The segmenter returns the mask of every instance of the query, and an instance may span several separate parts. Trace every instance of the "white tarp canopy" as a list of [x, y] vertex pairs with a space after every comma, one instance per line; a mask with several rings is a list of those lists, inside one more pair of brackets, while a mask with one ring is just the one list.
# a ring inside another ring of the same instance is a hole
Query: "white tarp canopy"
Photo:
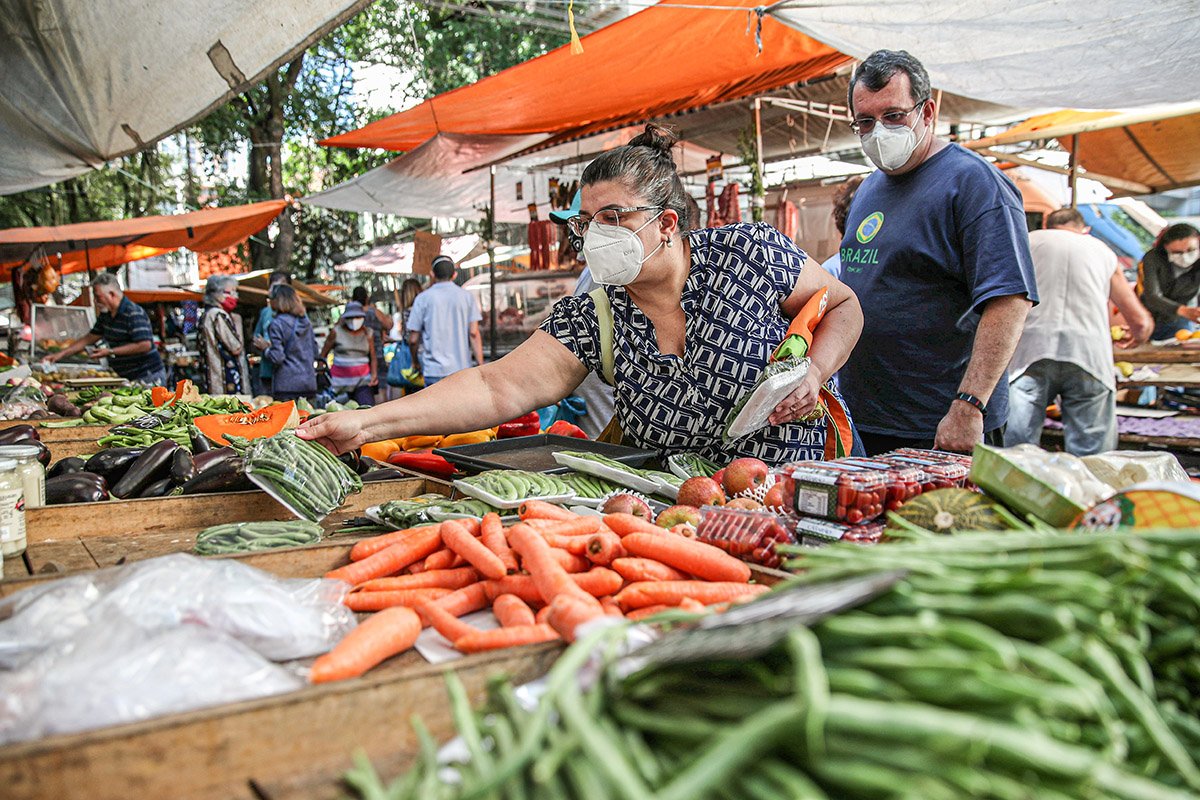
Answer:
[[[545, 134], [519, 135], [485, 135], [439, 134], [418, 147], [384, 165], [317, 194], [302, 198], [300, 202], [331, 209], [390, 214], [426, 219], [435, 218], [475, 219], [482, 215], [490, 199], [490, 175], [487, 165], [519, 153], [548, 138]], [[642, 128], [638, 126], [615, 130], [580, 141], [561, 144], [497, 164], [495, 186], [497, 223], [517, 223], [530, 221], [527, 205], [537, 203], [539, 219], [546, 219], [550, 210], [548, 180], [579, 175], [586, 163], [601, 152], [629, 142]], [[676, 163], [682, 172], [702, 171], [713, 151], [685, 143], [675, 150]], [[521, 197], [517, 196], [517, 184], [521, 184]]]
[[859, 60], [878, 49], [907, 50], [924, 63], [936, 88], [990, 102], [1016, 107], [1125, 108], [1195, 100], [1200, 86], [1200, 28], [1198, 0], [1156, 0], [1150, 3], [1120, 0], [973, 0], [890, 0], [884, 3], [855, 0], [803, 0], [792, 5], [786, 1], [770, 8], [769, 15]]
[[[335, 266], [335, 270], [345, 272], [385, 274], [412, 274], [415, 246], [412, 241], [407, 241], [378, 246], [359, 257]], [[440, 253], [448, 256], [457, 263], [474, 251], [480, 243], [480, 237], [474, 233], [445, 239], [441, 242]]]
[[256, 83], [366, 5], [370, 0], [289, 0], [285, 3], [243, 0], [3, 0], [0, 10], [0, 195], [47, 185], [85, 172], [113, 158], [133, 153], [199, 119], [240, 91]]

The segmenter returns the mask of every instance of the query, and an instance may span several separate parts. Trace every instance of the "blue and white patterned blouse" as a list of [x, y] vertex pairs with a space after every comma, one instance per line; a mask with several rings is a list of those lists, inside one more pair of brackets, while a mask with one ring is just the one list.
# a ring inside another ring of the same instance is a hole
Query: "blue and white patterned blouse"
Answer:
[[[807, 256], [788, 238], [768, 224], [738, 224], [690, 232], [691, 268], [680, 298], [686, 320], [685, 357], [660, 354], [653, 326], [622, 287], [607, 287], [614, 319], [615, 408], [627, 444], [664, 453], [696, 452], [721, 463], [743, 456], [755, 456], [770, 464], [824, 458], [825, 422], [769, 426], [727, 445], [720, 436], [731, 410], [755, 384], [763, 367], [783, 338], [790, 322], [781, 312], [781, 304], [794, 289]], [[601, 374], [599, 329], [594, 302], [587, 294], [561, 298], [540, 328], [564, 344], [590, 371]]]

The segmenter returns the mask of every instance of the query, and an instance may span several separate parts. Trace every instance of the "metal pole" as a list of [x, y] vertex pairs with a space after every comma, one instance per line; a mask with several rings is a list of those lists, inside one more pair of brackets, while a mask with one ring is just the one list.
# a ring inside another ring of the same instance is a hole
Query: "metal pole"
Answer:
[[1079, 138], [1078, 134], [1073, 134], [1069, 168], [1070, 198], [1070, 208], [1077, 208], [1077, 187], [1079, 160]]
[[489, 170], [490, 176], [490, 198], [487, 217], [487, 245], [489, 268], [489, 289], [490, 297], [489, 330], [489, 348], [491, 361], [497, 358], [497, 328], [495, 250], [495, 215], [496, 193], [495, 181], [496, 171], [495, 166], [490, 166]]
[[753, 103], [756, 149], [756, 166], [758, 177], [758, 185], [752, 202], [757, 213], [752, 212], [752, 219], [757, 222], [761, 222], [765, 217], [766, 192], [765, 183], [765, 169], [763, 155], [763, 148], [761, 114], [761, 97], [755, 97]]

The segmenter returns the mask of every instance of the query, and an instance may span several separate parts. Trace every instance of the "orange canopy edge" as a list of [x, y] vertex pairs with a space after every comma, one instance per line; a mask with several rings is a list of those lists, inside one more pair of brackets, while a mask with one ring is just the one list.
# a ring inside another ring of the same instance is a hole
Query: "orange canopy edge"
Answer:
[[761, 23], [761, 52], [755, 40], [755, 0], [728, 0], [725, 9], [669, 8], [688, 4], [689, 0], [666, 0], [582, 38], [584, 53], [574, 56], [568, 45], [355, 130], [320, 141], [323, 146], [370, 147], [399, 151], [411, 150], [439, 133], [486, 134], [585, 133], [757, 94], [797, 82], [826, 75], [849, 61], [850, 57], [767, 16]]
[[62, 274], [111, 267], [185, 247], [200, 252], [223, 250], [245, 241], [249, 236], [267, 226], [287, 205], [286, 200], [271, 200], [247, 205], [204, 209], [177, 215], [162, 215], [119, 220], [0, 230], [0, 280], [11, 280], [12, 270], [25, 264], [41, 249], [57, 264], [57, 253], [62, 255]]

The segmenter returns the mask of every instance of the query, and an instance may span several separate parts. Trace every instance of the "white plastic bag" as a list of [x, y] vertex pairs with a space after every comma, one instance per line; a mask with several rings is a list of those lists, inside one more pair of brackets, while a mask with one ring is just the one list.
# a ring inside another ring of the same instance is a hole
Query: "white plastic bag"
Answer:
[[1143, 482], [1180, 482], [1191, 485], [1190, 478], [1176, 457], [1168, 453], [1144, 451], [1112, 451], [1106, 453], [1083, 457], [1083, 462], [1096, 478], [1114, 489], [1121, 490]]

